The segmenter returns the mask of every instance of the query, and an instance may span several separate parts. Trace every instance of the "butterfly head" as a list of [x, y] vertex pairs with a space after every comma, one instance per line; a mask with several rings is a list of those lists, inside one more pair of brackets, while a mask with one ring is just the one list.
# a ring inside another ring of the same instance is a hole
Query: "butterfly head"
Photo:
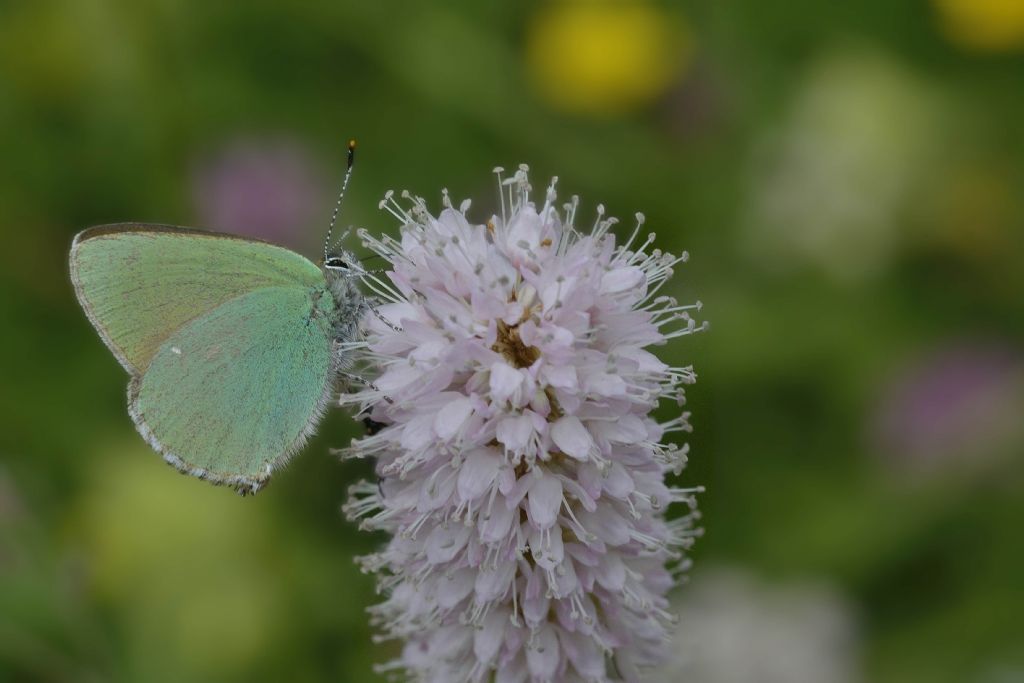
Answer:
[[340, 249], [329, 255], [323, 262], [322, 267], [326, 280], [332, 284], [337, 281], [355, 281], [366, 272], [359, 260], [353, 253]]
[[358, 285], [360, 277], [366, 273], [356, 256], [349, 252], [340, 250], [325, 259], [322, 266], [326, 281], [338, 307], [357, 305], [363, 300]]
[[357, 263], [352, 255], [344, 252], [340, 254], [328, 257], [322, 266], [326, 273], [330, 273], [336, 276], [352, 276], [360, 272]]

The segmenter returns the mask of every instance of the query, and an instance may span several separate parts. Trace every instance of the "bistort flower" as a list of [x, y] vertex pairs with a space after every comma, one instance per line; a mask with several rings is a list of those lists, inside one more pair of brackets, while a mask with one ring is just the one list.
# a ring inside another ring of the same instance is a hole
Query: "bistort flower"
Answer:
[[[381, 206], [401, 222], [401, 240], [359, 233], [365, 244], [390, 263], [389, 282], [367, 274], [366, 283], [383, 301], [369, 318], [362, 350], [368, 365], [380, 369], [372, 384], [344, 397], [383, 428], [352, 443], [349, 455], [375, 458], [380, 482], [354, 485], [344, 510], [363, 527], [393, 534], [383, 551], [359, 559], [366, 571], [377, 572], [384, 601], [370, 609], [382, 637], [404, 641], [401, 657], [379, 668], [422, 682], [575, 682], [632, 681], [664, 657], [673, 620], [665, 595], [687, 563], [684, 553], [698, 534], [695, 489], [669, 486], [664, 477], [685, 467], [687, 448], [662, 442], [666, 434], [690, 430], [687, 412], [660, 423], [649, 415], [663, 397], [683, 401], [683, 387], [696, 379], [691, 367], [669, 367], [646, 349], [702, 329], [690, 316], [701, 304], [683, 305], [657, 294], [682, 258], [650, 250], [654, 235], [636, 243], [644, 218], [639, 214], [631, 237], [618, 247], [602, 206], [590, 231], [577, 229], [577, 197], [558, 210], [553, 180], [539, 208], [533, 203], [525, 165], [507, 181], [498, 176], [503, 210], [482, 226], [468, 222], [468, 200], [455, 209], [445, 192], [440, 216], [431, 216], [423, 200], [403, 193], [406, 209], [389, 192]], [[664, 513], [673, 501], [686, 504], [685, 513], [668, 522]]]

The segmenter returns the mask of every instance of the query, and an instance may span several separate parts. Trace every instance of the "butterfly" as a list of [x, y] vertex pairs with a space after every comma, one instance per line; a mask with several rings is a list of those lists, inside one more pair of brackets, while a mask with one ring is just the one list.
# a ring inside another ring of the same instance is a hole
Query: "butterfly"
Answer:
[[[70, 253], [71, 278], [77, 298], [100, 337], [129, 374], [128, 411], [140, 434], [165, 460], [184, 473], [238, 490], [242, 495], [259, 491], [269, 479], [314, 433], [345, 370], [352, 362], [352, 343], [359, 335], [359, 321], [370, 306], [356, 284], [362, 271], [354, 257], [346, 251], [329, 252], [329, 231], [321, 266], [284, 247], [226, 234], [162, 225], [127, 223], [90, 228], [75, 236]], [[348, 168], [342, 188], [342, 197], [351, 172], [355, 141], [349, 143]]]

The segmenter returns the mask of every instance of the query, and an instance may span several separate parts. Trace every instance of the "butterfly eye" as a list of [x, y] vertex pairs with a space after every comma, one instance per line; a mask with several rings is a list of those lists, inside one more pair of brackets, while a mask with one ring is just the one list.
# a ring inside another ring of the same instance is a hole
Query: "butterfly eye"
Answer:
[[327, 268], [332, 268], [347, 269], [351, 266], [343, 259], [335, 257], [332, 257], [327, 260], [325, 264]]

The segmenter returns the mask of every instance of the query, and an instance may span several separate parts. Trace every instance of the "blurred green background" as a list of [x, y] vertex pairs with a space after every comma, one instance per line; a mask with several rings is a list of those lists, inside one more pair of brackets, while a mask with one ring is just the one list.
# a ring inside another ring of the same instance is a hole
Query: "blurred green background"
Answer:
[[76, 305], [65, 266], [72, 235], [91, 224], [129, 220], [183, 224], [261, 236], [315, 255], [343, 169], [345, 140], [357, 136], [361, 155], [342, 220], [377, 232], [397, 228], [375, 205], [385, 190], [407, 188], [438, 203], [441, 189], [472, 199], [479, 223], [496, 207], [491, 167], [528, 162], [538, 185], [557, 173], [561, 189], [624, 218], [643, 210], [663, 249], [692, 253], [672, 284], [680, 300], [702, 299], [712, 329], [664, 350], [673, 361], [694, 364], [701, 379], [689, 395], [695, 430], [686, 482], [703, 483], [704, 538], [698, 543], [692, 586], [680, 591], [682, 663], [661, 680], [1024, 681], [1024, 137], [1024, 3], [1014, 0], [628, 2], [302, 2], [191, 3], [168, 0], [0, 1], [0, 378], [0, 681], [373, 681], [372, 664], [394, 654], [394, 645], [373, 643], [363, 610], [376, 596], [350, 559], [382, 541], [356, 530], [338, 514], [348, 483], [369, 473], [368, 463], [340, 463], [328, 453], [359, 432], [350, 418], [336, 410], [309, 448], [263, 493], [248, 500], [176, 474], [137, 437], [124, 408], [125, 376]]

